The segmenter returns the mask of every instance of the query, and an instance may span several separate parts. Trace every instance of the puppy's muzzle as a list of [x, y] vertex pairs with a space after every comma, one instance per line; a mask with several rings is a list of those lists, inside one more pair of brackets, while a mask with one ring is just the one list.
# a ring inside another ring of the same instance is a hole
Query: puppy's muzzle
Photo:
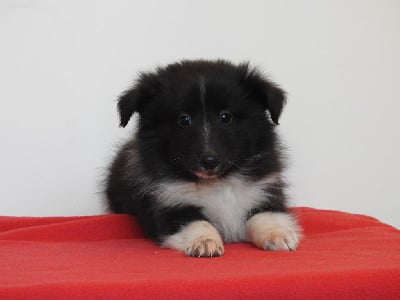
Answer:
[[216, 155], [208, 153], [206, 153], [199, 156], [199, 163], [202, 169], [196, 172], [195, 173], [196, 176], [202, 179], [213, 179], [217, 177], [217, 171], [220, 164], [220, 160], [219, 159]]

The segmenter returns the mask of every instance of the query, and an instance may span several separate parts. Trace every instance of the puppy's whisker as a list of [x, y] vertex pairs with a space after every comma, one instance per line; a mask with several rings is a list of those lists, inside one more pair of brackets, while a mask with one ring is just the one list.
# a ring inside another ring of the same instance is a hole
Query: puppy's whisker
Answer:
[[229, 164], [237, 168], [242, 171], [247, 172], [248, 172], [258, 169], [258, 167], [248, 168], [243, 167], [238, 165], [238, 164], [231, 161], [227, 161], [228, 163]]
[[263, 153], [259, 153], [249, 157], [244, 160], [249, 161], [262, 159], [268, 156], [269, 154], [270, 156], [270, 152], [261, 152]]

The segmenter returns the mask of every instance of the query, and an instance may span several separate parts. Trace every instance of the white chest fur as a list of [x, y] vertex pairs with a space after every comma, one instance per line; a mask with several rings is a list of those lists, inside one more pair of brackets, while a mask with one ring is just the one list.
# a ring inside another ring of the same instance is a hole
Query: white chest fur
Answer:
[[274, 183], [278, 180], [279, 176], [274, 174], [257, 181], [248, 181], [241, 177], [232, 176], [225, 179], [211, 182], [198, 183], [176, 182], [167, 182], [161, 185], [156, 193], [160, 206], [169, 207], [184, 205], [193, 205], [202, 208], [202, 212], [213, 224], [218, 230], [226, 242], [242, 241], [246, 239], [245, 228], [246, 215], [249, 210], [266, 200], [266, 187]]

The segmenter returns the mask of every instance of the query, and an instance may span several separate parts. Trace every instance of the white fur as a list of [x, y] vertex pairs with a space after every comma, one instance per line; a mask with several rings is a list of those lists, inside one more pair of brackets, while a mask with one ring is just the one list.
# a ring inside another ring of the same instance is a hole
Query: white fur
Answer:
[[205, 78], [202, 76], [201, 75], [199, 82], [200, 94], [200, 98], [202, 106], [202, 108], [204, 116], [205, 117], [206, 110], [205, 107], [206, 88], [205, 83]]
[[205, 148], [207, 149], [209, 145], [210, 126], [209, 122], [207, 118], [207, 114], [205, 102], [206, 94], [205, 77], [201, 76], [199, 81], [200, 97], [202, 109], [203, 119], [203, 135]]
[[191, 256], [195, 255], [200, 256], [219, 256], [223, 254], [224, 250], [222, 239], [216, 229], [209, 222], [205, 221], [195, 221], [182, 228], [182, 230], [175, 234], [170, 236], [163, 242], [162, 246], [182, 251]]
[[286, 213], [272, 212], [262, 212], [264, 213], [259, 213], [250, 218], [246, 223], [246, 231], [249, 241], [253, 242], [259, 248], [267, 250], [296, 250], [300, 236], [300, 228], [292, 215]]
[[215, 226], [226, 242], [234, 242], [247, 240], [245, 227], [246, 213], [252, 208], [260, 204], [266, 199], [265, 188], [279, 180], [279, 175], [274, 174], [257, 181], [247, 180], [240, 176], [233, 176], [220, 180], [205, 180], [199, 183], [177, 182], [169, 182], [163, 183], [155, 193], [160, 205], [166, 207], [170, 207], [184, 205], [193, 205], [202, 208], [203, 212]]

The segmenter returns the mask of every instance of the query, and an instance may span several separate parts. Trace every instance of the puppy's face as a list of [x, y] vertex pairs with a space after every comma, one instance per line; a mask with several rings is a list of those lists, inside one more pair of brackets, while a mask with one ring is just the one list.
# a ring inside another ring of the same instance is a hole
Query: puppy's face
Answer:
[[221, 61], [214, 62], [200, 61], [186, 61], [179, 64], [170, 65], [153, 73], [143, 73], [133, 89], [128, 90], [120, 99], [118, 104], [121, 118], [121, 126], [125, 126], [134, 112], [139, 112], [140, 116], [138, 135], [141, 154], [146, 166], [155, 173], [167, 172], [191, 180], [209, 180], [223, 177], [233, 172], [237, 172], [247, 175], [257, 175], [260, 171], [262, 163], [272, 163], [275, 146], [274, 123], [277, 122], [285, 101], [283, 91], [265, 79], [255, 70], [244, 64], [237, 66]]

